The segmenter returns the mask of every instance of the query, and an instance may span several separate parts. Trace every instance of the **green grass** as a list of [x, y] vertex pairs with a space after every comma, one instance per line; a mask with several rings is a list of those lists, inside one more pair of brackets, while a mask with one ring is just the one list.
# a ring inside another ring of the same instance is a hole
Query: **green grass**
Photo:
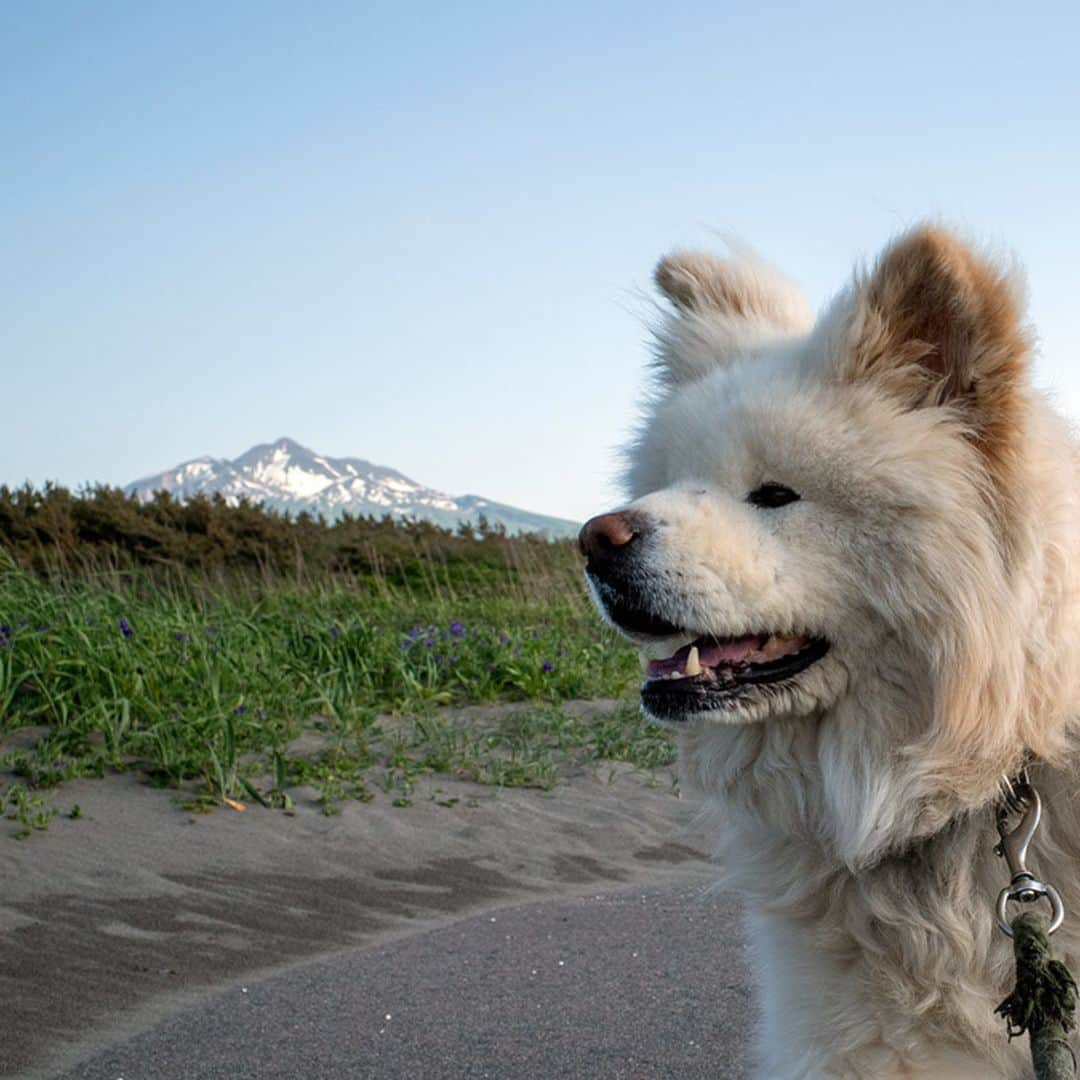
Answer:
[[[324, 811], [332, 814], [344, 800], [387, 797], [407, 807], [418, 776], [451, 775], [480, 783], [551, 788], [568, 762], [622, 760], [648, 768], [671, 760], [668, 738], [641, 721], [633, 704], [605, 720], [577, 721], [558, 708], [560, 701], [623, 695], [638, 677], [634, 654], [601, 624], [576, 581], [512, 582], [473, 592], [433, 578], [429, 588], [392, 589], [385, 581], [327, 577], [320, 585], [275, 582], [229, 587], [186, 576], [130, 573], [121, 580], [45, 580], [0, 559], [0, 735], [41, 725], [36, 746], [7, 753], [1, 762], [16, 778], [0, 788], [4, 813], [31, 832], [49, 821], [37, 793], [74, 778], [134, 769], [154, 783], [175, 788], [191, 809], [257, 801], [290, 812], [298, 785], [315, 787]], [[442, 706], [521, 701], [522, 710], [467, 722]], [[306, 732], [307, 750], [292, 746]]]

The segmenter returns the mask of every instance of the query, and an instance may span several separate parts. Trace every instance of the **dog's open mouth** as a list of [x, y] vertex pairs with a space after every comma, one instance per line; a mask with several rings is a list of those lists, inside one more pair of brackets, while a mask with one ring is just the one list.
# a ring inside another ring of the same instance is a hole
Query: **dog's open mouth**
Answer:
[[736, 637], [698, 637], [665, 657], [656, 657], [657, 644], [642, 648], [645, 681], [641, 691], [643, 704], [650, 713], [661, 718], [676, 719], [679, 715], [727, 707], [746, 695], [756, 686], [781, 683], [796, 676], [824, 656], [830, 646], [824, 639], [801, 635], [783, 635], [763, 633]]

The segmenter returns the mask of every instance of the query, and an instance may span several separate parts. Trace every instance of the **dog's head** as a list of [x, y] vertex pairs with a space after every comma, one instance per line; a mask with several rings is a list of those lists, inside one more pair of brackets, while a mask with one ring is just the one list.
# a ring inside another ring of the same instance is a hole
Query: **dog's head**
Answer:
[[899, 239], [815, 321], [794, 285], [764, 265], [679, 253], [660, 262], [655, 281], [672, 306], [658, 332], [658, 388], [628, 459], [629, 504], [588, 521], [579, 536], [589, 583], [604, 617], [640, 647], [645, 671], [641, 697], [647, 713], [660, 720], [741, 723], [824, 712], [852, 694], [892, 694], [930, 720], [929, 711], [950, 710], [953, 734], [961, 739], [989, 698], [1015, 682], [1025, 654], [1015, 628], [1029, 621], [1033, 602], [1015, 578], [1032, 526], [1024, 477], [1029, 395], [1022, 287], [1016, 279], [942, 229], [923, 227]]

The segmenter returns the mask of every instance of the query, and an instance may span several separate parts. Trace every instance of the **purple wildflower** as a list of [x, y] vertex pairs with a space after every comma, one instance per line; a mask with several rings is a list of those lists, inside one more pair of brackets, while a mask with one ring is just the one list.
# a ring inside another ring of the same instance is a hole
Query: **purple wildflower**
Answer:
[[465, 628], [460, 621], [455, 620], [450, 623], [449, 630], [451, 636], [456, 637], [462, 637], [466, 632]]
[[541, 668], [542, 672], [546, 673], [550, 673], [554, 671], [554, 665], [549, 661], [544, 661]]
[[509, 636], [504, 633], [500, 633], [498, 639], [500, 644], [504, 645], [509, 644], [510, 639]]
[[234, 715], [244, 715], [247, 711], [247, 707], [242, 704], [237, 706], [234, 710]]
[[338, 640], [340, 636], [340, 629], [335, 625], [330, 628], [330, 634], [333, 640]]
[[118, 622], [119, 630], [125, 639], [131, 639], [134, 635], [134, 631], [127, 619], [124, 617], [120, 617]]

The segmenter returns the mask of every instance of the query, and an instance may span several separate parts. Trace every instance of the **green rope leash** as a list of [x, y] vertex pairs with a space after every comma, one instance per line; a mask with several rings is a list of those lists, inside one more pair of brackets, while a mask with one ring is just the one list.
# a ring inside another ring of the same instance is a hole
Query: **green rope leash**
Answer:
[[1010, 1039], [1028, 1032], [1036, 1080], [1076, 1080], [1078, 1063], [1066, 1035], [1076, 1027], [1077, 985], [1067, 967], [1060, 961], [1054, 960], [1044, 918], [1032, 911], [1017, 916], [1012, 923], [1016, 969], [1016, 985], [1014, 991], [994, 1010], [1005, 1018]]
[[[1003, 803], [997, 809], [997, 827], [1000, 839], [995, 851], [1006, 860], [1012, 878], [999, 894], [996, 909], [998, 927], [1013, 940], [1016, 971], [1016, 988], [995, 1010], [1005, 1018], [1009, 1040], [1027, 1032], [1036, 1080], [1077, 1080], [1077, 1060], [1068, 1040], [1068, 1033], [1076, 1028], [1077, 985], [1064, 963], [1053, 959], [1049, 936], [1060, 927], [1064, 918], [1064, 907], [1059, 892], [1051, 885], [1038, 879], [1027, 867], [1026, 858], [1042, 817], [1042, 802], [1024, 766], [1015, 780], [1006, 779]], [[1009, 922], [1008, 906], [1011, 901], [1027, 906], [1044, 899], [1050, 903], [1050, 921], [1030, 909]], [[1019, 814], [1020, 822], [1010, 830], [1010, 817]]]

